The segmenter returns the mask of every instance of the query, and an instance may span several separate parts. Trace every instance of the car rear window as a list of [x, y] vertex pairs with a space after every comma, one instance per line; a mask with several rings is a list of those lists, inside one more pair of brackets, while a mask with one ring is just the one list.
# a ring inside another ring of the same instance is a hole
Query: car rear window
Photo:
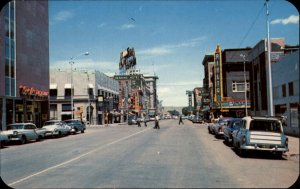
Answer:
[[248, 128], [252, 131], [263, 131], [274, 132], [281, 133], [281, 130], [280, 123], [276, 121], [272, 121], [258, 120], [253, 120], [250, 125], [250, 128]]

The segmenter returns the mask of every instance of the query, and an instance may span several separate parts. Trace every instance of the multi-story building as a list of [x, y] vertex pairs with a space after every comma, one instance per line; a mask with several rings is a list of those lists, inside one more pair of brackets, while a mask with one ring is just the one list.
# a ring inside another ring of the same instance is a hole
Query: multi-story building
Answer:
[[0, 128], [5, 130], [7, 124], [18, 122], [34, 122], [39, 128], [48, 118], [49, 105], [48, 101], [49, 81], [49, 46], [48, 1], [11, 1], [3, 7], [0, 13], [0, 51], [4, 53], [0, 57]]
[[[119, 101], [119, 85], [117, 81], [101, 72], [95, 70], [91, 71], [77, 71], [52, 69], [50, 72], [50, 119], [59, 119], [64, 120], [73, 118], [77, 118], [88, 121], [92, 124], [103, 124], [105, 119], [103, 118], [107, 112], [109, 123], [120, 121], [118, 105]], [[73, 117], [72, 114], [72, 99], [73, 101]], [[73, 87], [73, 97], [71, 90]]]
[[[213, 94], [211, 97], [211, 101], [210, 105], [212, 110], [211, 113], [210, 118], [219, 117], [220, 115], [224, 116], [241, 117], [246, 116], [246, 108], [249, 109], [250, 107], [250, 101], [245, 94], [249, 93], [249, 71], [250, 67], [249, 65], [248, 54], [251, 48], [241, 49], [226, 49], [222, 51], [218, 45], [214, 57], [214, 65], [212, 69], [213, 73], [211, 79], [213, 86]], [[206, 82], [209, 79], [205, 79]]]
[[[268, 111], [269, 99], [270, 93], [268, 89], [268, 62], [267, 39], [258, 42], [249, 53], [249, 59], [251, 62], [252, 71], [250, 75], [250, 79], [251, 83], [250, 87], [250, 91], [253, 91], [253, 93], [250, 93], [251, 103], [251, 115], [270, 115], [269, 109]], [[285, 43], [284, 39], [280, 38], [271, 39], [271, 64], [278, 62], [284, 55], [284, 49]]]
[[286, 133], [294, 135], [299, 136], [299, 104], [300, 106], [299, 98], [300, 94], [299, 89], [299, 47], [297, 51], [292, 53], [285, 56], [281, 60], [274, 64], [272, 64], [272, 71], [273, 97], [274, 101], [273, 102], [276, 116], [286, 116], [286, 122], [283, 127], [285, 132]]
[[159, 100], [158, 102], [157, 89], [157, 80], [159, 79], [158, 76], [154, 75], [155, 76], [144, 76], [144, 78], [146, 82], [146, 84], [149, 88], [149, 93], [148, 110], [148, 114], [150, 118], [155, 116], [158, 112], [157, 111]]

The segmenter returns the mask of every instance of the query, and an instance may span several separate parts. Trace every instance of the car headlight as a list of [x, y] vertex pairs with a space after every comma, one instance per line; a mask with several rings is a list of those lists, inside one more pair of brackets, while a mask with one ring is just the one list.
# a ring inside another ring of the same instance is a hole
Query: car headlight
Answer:
[[18, 135], [18, 131], [13, 131], [13, 135]]

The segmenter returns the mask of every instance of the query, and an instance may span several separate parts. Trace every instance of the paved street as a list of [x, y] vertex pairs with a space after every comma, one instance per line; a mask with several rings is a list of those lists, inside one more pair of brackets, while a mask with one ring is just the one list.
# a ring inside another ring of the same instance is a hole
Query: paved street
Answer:
[[287, 188], [295, 182], [299, 175], [299, 158], [277, 158], [267, 154], [255, 154], [245, 158], [238, 156], [231, 147], [224, 144], [222, 139], [217, 139], [208, 133], [206, 125], [192, 124], [189, 120], [184, 120], [185, 125], [178, 125], [178, 120], [161, 120], [161, 130], [152, 129], [154, 122], [148, 123], [148, 127], [142, 127], [123, 125], [104, 127], [96, 126], [88, 127], [85, 133], [54, 139], [48, 139], [23, 145], [10, 145], [1, 150], [1, 176], [5, 183], [14, 188], [110, 188], [118, 187], [133, 188], [142, 188], [146, 187], [161, 188], [175, 187], [180, 188], [216, 188], [225, 187], [229, 188], [242, 187], [252, 188], [257, 187], [280, 187]]

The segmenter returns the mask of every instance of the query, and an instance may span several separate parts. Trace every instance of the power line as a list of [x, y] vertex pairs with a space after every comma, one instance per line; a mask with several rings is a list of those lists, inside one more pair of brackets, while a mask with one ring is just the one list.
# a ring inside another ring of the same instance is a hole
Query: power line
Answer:
[[265, 5], [266, 4], [264, 4], [258, 13], [255, 19], [252, 23], [250, 27], [241, 41], [238, 47], [240, 47], [248, 35], [249, 33], [252, 29], [258, 19], [258, 18], [263, 10]]

